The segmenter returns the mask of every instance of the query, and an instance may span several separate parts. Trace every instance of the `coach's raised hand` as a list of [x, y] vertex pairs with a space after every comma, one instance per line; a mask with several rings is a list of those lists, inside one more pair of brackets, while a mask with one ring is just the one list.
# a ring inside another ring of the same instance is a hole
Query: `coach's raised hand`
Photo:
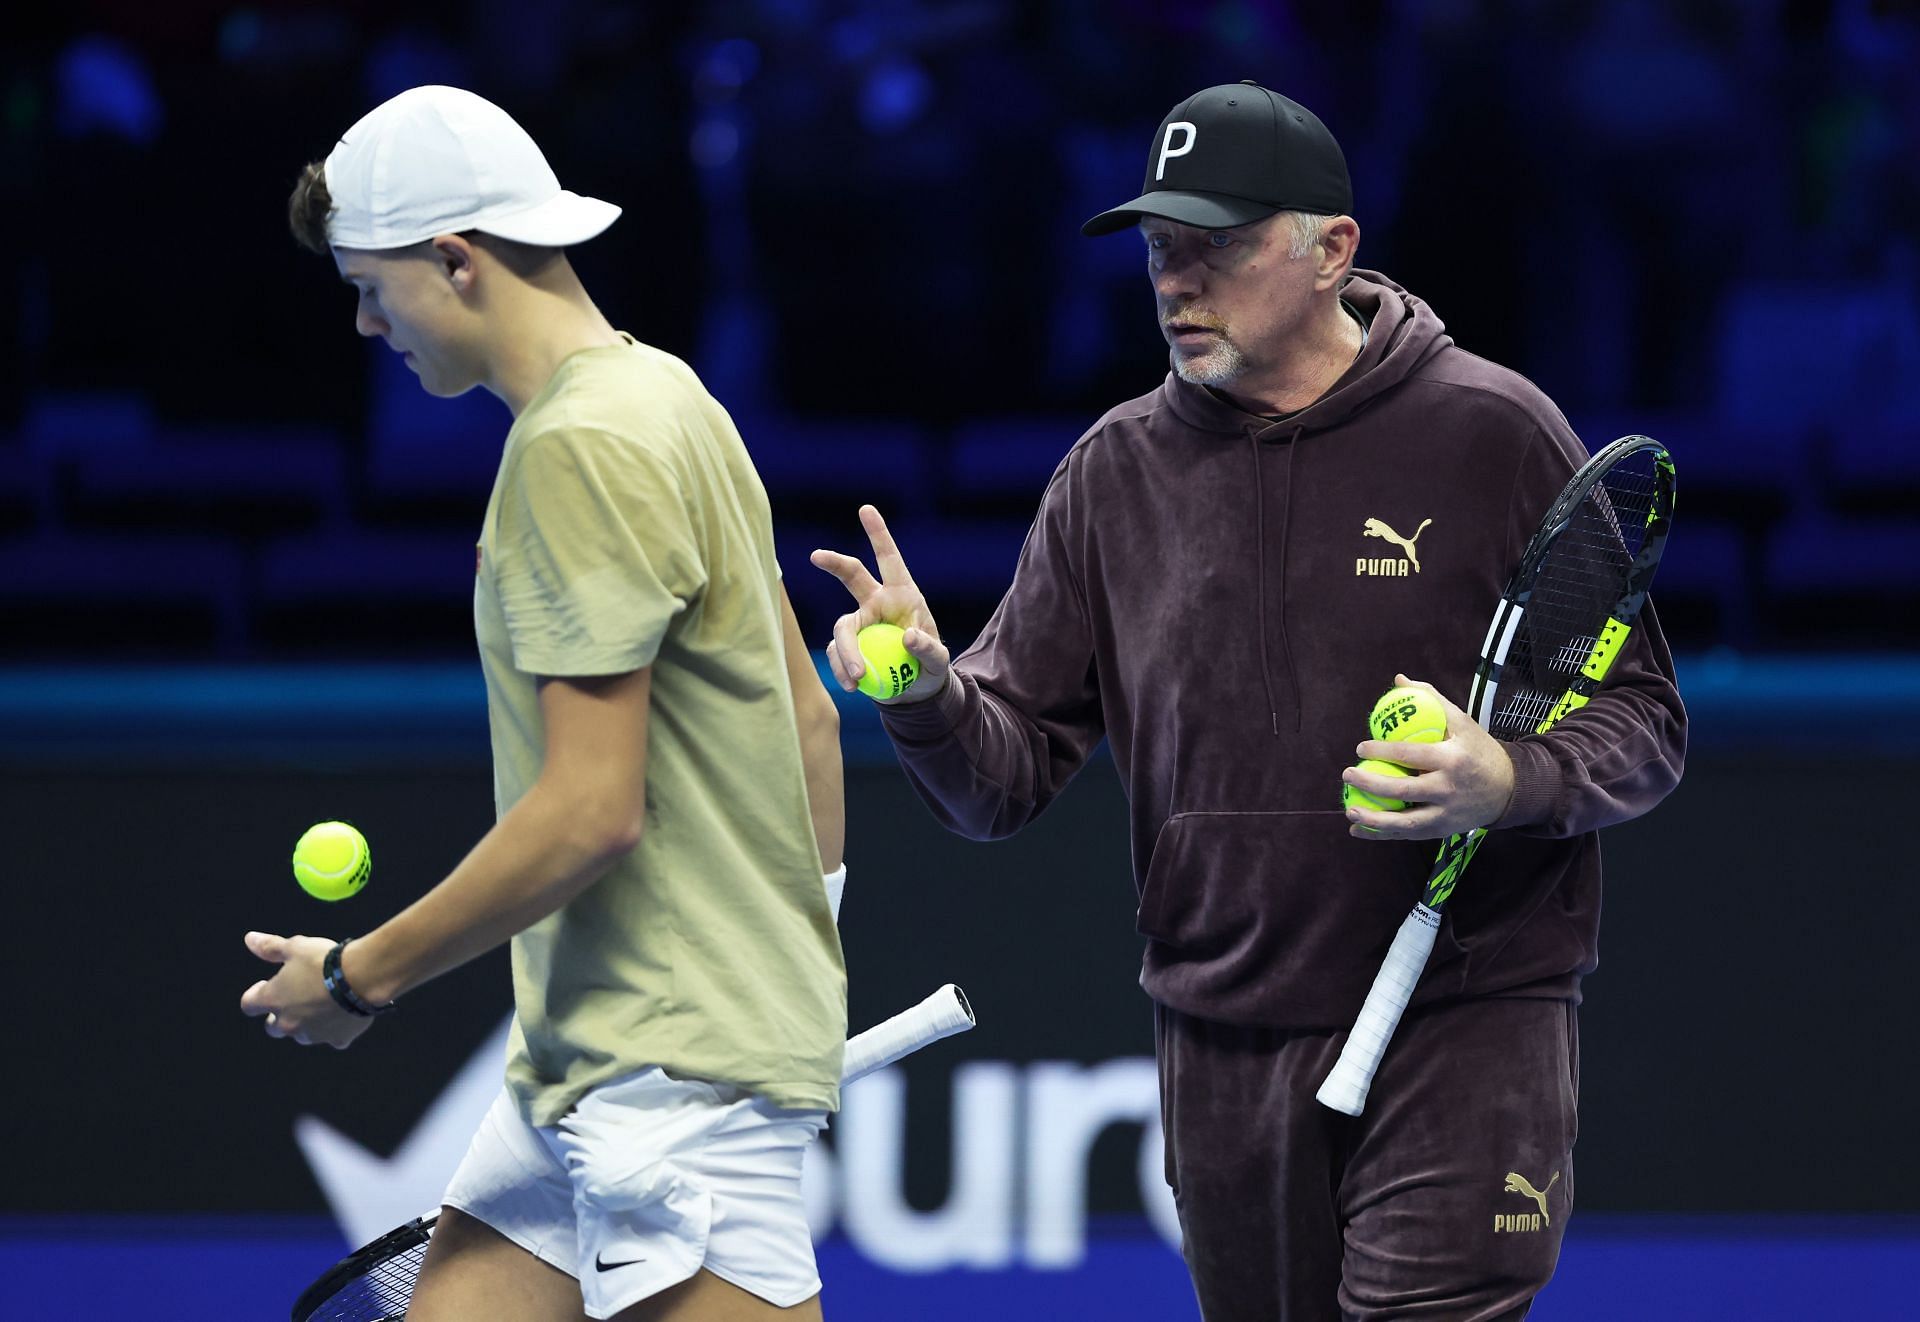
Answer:
[[860, 559], [829, 550], [814, 550], [810, 563], [838, 578], [855, 600], [857, 609], [837, 619], [826, 655], [834, 675], [844, 690], [853, 691], [865, 667], [857, 642], [858, 633], [868, 625], [885, 622], [899, 626], [904, 632], [903, 644], [921, 665], [921, 675], [898, 697], [887, 701], [889, 705], [902, 705], [934, 697], [944, 686], [950, 671], [950, 654], [941, 641], [933, 618], [877, 508], [863, 504], [858, 512], [871, 544], [879, 574], [877, 581]]

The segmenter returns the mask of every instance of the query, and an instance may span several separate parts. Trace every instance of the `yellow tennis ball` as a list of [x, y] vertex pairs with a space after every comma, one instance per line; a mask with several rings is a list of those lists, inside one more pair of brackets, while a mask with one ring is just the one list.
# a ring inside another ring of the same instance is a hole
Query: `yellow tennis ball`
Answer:
[[371, 864], [370, 848], [361, 832], [347, 822], [329, 821], [314, 825], [301, 836], [293, 852], [293, 872], [298, 883], [307, 893], [321, 900], [337, 901], [358, 893], [368, 881]]
[[1374, 740], [1422, 743], [1441, 742], [1447, 738], [1447, 713], [1442, 703], [1428, 690], [1411, 686], [1401, 686], [1389, 691], [1376, 701], [1368, 717], [1369, 733]]
[[[1343, 808], [1356, 806], [1381, 811], [1393, 812], [1402, 810], [1407, 806], [1404, 800], [1380, 797], [1343, 781], [1341, 797]], [[1357, 763], [1358, 769], [1382, 776], [1407, 777], [1413, 774], [1409, 769], [1398, 764], [1377, 759], [1364, 759]]]
[[919, 663], [906, 649], [903, 641], [904, 631], [894, 624], [877, 623], [860, 630], [858, 643], [866, 668], [857, 685], [860, 691], [877, 700], [899, 697], [916, 679], [920, 671]]

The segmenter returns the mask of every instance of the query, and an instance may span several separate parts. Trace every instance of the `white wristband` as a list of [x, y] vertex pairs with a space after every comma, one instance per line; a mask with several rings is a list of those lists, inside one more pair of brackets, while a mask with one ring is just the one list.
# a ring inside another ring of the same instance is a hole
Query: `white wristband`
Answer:
[[844, 862], [839, 868], [823, 877], [831, 912], [837, 925], [841, 904], [842, 895], [847, 873]]

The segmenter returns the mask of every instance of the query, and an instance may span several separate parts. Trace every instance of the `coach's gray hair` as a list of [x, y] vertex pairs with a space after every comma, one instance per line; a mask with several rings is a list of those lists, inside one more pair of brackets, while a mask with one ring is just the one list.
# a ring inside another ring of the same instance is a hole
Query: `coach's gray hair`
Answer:
[[1279, 212], [1291, 226], [1293, 233], [1288, 256], [1296, 260], [1307, 255], [1321, 239], [1326, 222], [1333, 217], [1329, 214], [1317, 214], [1298, 211]]

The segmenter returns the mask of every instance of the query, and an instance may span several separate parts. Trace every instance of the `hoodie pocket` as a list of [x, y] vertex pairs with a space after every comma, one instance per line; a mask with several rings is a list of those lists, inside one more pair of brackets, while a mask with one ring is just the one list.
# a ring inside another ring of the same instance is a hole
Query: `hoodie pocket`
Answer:
[[[1136, 927], [1148, 940], [1141, 985], [1158, 1001], [1203, 1018], [1297, 1028], [1344, 1028], [1351, 1023], [1396, 931], [1420, 895], [1434, 848], [1430, 843], [1364, 842], [1349, 837], [1345, 817], [1337, 811], [1301, 812], [1194, 812], [1173, 815], [1160, 830], [1143, 885]], [[1425, 1001], [1459, 991], [1467, 972], [1464, 956], [1445, 921], [1415, 1000]]]

